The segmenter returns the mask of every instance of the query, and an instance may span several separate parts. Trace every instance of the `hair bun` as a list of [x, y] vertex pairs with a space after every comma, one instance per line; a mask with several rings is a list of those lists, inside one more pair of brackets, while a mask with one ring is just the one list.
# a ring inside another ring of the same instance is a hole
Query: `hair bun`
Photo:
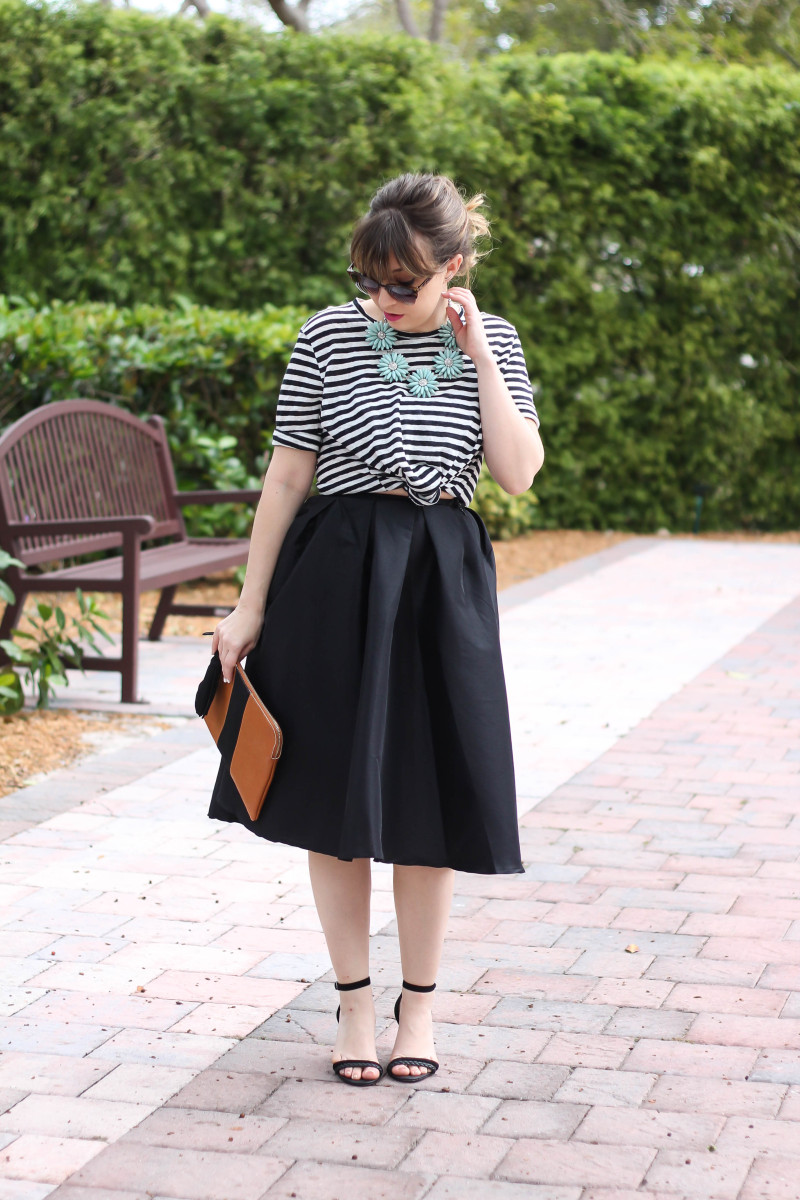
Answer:
[[410, 173], [388, 181], [373, 197], [369, 211], [356, 225], [351, 246], [351, 258], [359, 269], [380, 279], [391, 255], [414, 276], [430, 274], [457, 255], [461, 255], [463, 262], [457, 275], [465, 277], [469, 287], [471, 270], [487, 250], [481, 251], [475, 243], [489, 236], [489, 221], [482, 210], [486, 204], [485, 195], [478, 193], [468, 199], [448, 176]]
[[464, 203], [467, 215], [468, 225], [473, 241], [489, 236], [490, 230], [490, 224], [488, 218], [480, 210], [487, 206], [485, 194], [477, 193]]

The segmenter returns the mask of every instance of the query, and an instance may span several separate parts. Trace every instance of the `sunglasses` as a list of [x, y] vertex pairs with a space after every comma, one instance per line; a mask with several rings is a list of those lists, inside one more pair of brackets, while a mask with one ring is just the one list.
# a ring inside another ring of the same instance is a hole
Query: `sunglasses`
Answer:
[[352, 263], [346, 272], [359, 290], [372, 297], [376, 297], [383, 288], [391, 298], [397, 302], [410, 305], [415, 302], [418, 294], [433, 276], [428, 277], [420, 284], [416, 286], [398, 283], [381, 283], [355, 269]]

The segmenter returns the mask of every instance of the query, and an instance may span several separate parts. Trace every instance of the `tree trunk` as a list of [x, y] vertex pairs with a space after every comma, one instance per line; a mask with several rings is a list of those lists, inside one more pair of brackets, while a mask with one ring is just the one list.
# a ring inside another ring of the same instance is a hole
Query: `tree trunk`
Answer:
[[429, 41], [433, 43], [437, 43], [441, 42], [444, 31], [444, 21], [448, 3], [448, 0], [432, 0], [431, 17], [429, 35]]
[[179, 12], [181, 14], [187, 11], [191, 8], [195, 8], [200, 18], [205, 19], [210, 15], [212, 10], [206, 0], [183, 0]]
[[269, 0], [269, 5], [284, 25], [293, 28], [300, 33], [311, 33], [307, 15], [307, 11], [310, 0], [298, 0], [297, 4], [291, 5], [285, 0]]
[[418, 38], [422, 36], [414, 18], [409, 0], [396, 0], [396, 6], [401, 25], [406, 33], [413, 37]]

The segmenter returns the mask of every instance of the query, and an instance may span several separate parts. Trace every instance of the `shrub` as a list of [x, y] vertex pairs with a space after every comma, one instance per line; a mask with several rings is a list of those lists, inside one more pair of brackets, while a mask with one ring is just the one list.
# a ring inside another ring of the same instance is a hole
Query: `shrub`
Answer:
[[[66, 668], [81, 668], [86, 644], [97, 653], [102, 653], [93, 635], [98, 634], [108, 641], [113, 641], [101, 624], [108, 617], [99, 607], [94, 597], [86, 598], [78, 588], [77, 593], [80, 616], [67, 618], [63, 610], [42, 601], [37, 602], [35, 615], [25, 617], [29, 628], [12, 630], [10, 639], [0, 639], [0, 649], [8, 660], [0, 663], [0, 717], [14, 714], [24, 706], [24, 695], [19, 673], [23, 674], [37, 700], [37, 708], [47, 707], [51, 694], [56, 686], [67, 685]], [[8, 583], [0, 575], [0, 604], [13, 604], [15, 597]], [[23, 567], [22, 562], [0, 548], [0, 573], [10, 566]]]
[[[180, 488], [228, 488], [259, 487], [264, 455], [269, 448], [279, 386], [296, 334], [306, 314], [302, 310], [265, 308], [252, 313], [211, 310], [185, 302], [170, 310], [147, 304], [121, 310], [110, 304], [64, 304], [56, 302], [40, 310], [15, 306], [0, 298], [0, 412], [16, 418], [46, 402], [78, 397], [111, 401], [140, 415], [159, 414], [165, 421]], [[239, 506], [227, 505], [184, 510], [194, 534], [244, 536], [251, 514]]]
[[19, 670], [30, 687], [38, 708], [47, 708], [56, 686], [68, 686], [67, 669], [81, 669], [87, 645], [98, 656], [102, 651], [95, 638], [96, 633], [109, 642], [114, 641], [101, 624], [108, 616], [99, 607], [95, 597], [87, 597], [77, 588], [80, 616], [68, 617], [60, 606], [37, 601], [34, 615], [26, 615], [27, 628], [13, 629], [11, 639], [0, 639], [0, 646], [11, 661], [12, 667], [0, 667], [0, 679], [7, 679], [0, 693], [0, 712], [11, 713], [18, 711], [23, 702], [21, 685], [18, 680], [16, 687], [8, 681], [8, 675]]
[[499, 540], [507, 540], [539, 525], [538, 500], [532, 491], [512, 496], [505, 492], [491, 476], [484, 464], [471, 506], [477, 511], [483, 520], [492, 539]]
[[[538, 520], [546, 526], [690, 529], [697, 484], [711, 487], [703, 519], [715, 527], [794, 527], [800, 507], [797, 309], [799, 286], [800, 76], [778, 68], [692, 67], [593, 54], [544, 58], [518, 53], [468, 65], [447, 60], [437, 48], [405, 38], [274, 37], [217, 16], [201, 24], [90, 5], [64, 7], [0, 0], [0, 69], [6, 85], [0, 123], [0, 269], [6, 291], [27, 297], [54, 322], [54, 301], [113, 302], [134, 314], [141, 302], [171, 306], [181, 296], [216, 309], [258, 310], [291, 302], [307, 310], [343, 301], [351, 294], [344, 274], [349, 230], [378, 182], [403, 169], [439, 169], [491, 198], [496, 246], [476, 282], [480, 302], [517, 325], [539, 393], [548, 458], [537, 484]], [[136, 374], [135, 394], [119, 393], [119, 402], [157, 411], [198, 413], [174, 423], [176, 453], [204, 457], [202, 438], [233, 435], [244, 476], [267, 441], [263, 402], [252, 401], [252, 370], [222, 388], [220, 372], [184, 343], [198, 387], [181, 374], [180, 397], [164, 396], [182, 365]], [[24, 404], [63, 395], [57, 364], [42, 360], [21, 390]], [[67, 383], [103, 378], [106, 364], [88, 346], [84, 370]], [[215, 413], [201, 393], [200, 377], [213, 383]], [[5, 350], [2, 388], [17, 369]], [[240, 390], [248, 416], [227, 401]], [[275, 375], [264, 379], [274, 404]]]

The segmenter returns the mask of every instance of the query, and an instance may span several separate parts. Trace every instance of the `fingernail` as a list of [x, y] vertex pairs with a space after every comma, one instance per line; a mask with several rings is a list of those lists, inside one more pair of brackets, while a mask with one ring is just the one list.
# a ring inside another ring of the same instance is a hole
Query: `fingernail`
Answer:
[[223, 677], [223, 680], [225, 684], [228, 684], [230, 682], [228, 677]]

